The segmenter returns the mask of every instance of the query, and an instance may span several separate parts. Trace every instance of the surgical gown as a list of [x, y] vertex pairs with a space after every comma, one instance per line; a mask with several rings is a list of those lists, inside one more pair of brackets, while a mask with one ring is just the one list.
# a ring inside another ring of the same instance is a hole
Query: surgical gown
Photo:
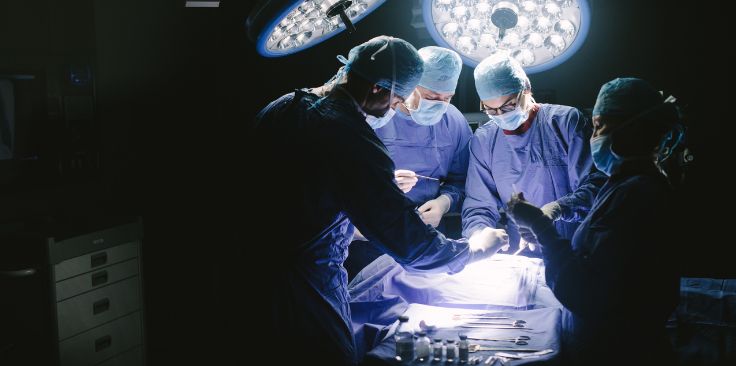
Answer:
[[[462, 211], [463, 233], [467, 238], [475, 231], [484, 227], [499, 227], [500, 213], [514, 192], [523, 192], [526, 200], [539, 207], [556, 200], [562, 207], [562, 218], [555, 223], [562, 236], [570, 239], [578, 224], [587, 213], [597, 192], [606, 176], [594, 169], [589, 142], [593, 127], [578, 109], [566, 106], [541, 103], [529, 129], [521, 135], [507, 135], [492, 121], [477, 129], [470, 145], [470, 159], [466, 184], [466, 196]], [[520, 238], [517, 226], [509, 219], [507, 230], [511, 245], [517, 244]]]
[[355, 227], [403, 266], [418, 271], [455, 272], [461, 270], [469, 259], [467, 241], [452, 241], [422, 222], [415, 210], [416, 205], [403, 194], [393, 181], [394, 166], [383, 144], [349, 100], [328, 98], [317, 102], [318, 97], [306, 91], [298, 90], [271, 103], [256, 118], [254, 153], [260, 158], [255, 170], [263, 182], [263, 189], [257, 193], [264, 221], [277, 220], [285, 229], [272, 233], [265, 243], [251, 243], [253, 248], [274, 261], [273, 270], [258, 276], [258, 281], [269, 281], [270, 307], [264, 317], [270, 320], [266, 326], [288, 340], [286, 354], [297, 355], [293, 362], [309, 359], [321, 364], [355, 364], [358, 360], [351, 326], [346, 272], [343, 265]]
[[604, 185], [595, 200], [589, 214], [582, 222], [570, 242], [551, 230], [544, 231], [538, 238], [543, 248], [547, 284], [568, 311], [563, 318], [563, 343], [574, 364], [605, 364], [612, 351], [620, 351], [633, 364], [671, 364], [664, 333], [666, 321], [675, 308], [679, 294], [679, 277], [676, 272], [677, 254], [678, 250], [672, 228], [677, 227], [672, 202], [672, 192], [666, 179], [651, 162], [633, 162], [626, 163]]
[[422, 126], [413, 121], [410, 116], [398, 110], [390, 123], [383, 127], [376, 130], [378, 136], [386, 146], [390, 155], [397, 169], [405, 169], [413, 171], [418, 174], [440, 179], [438, 181], [420, 178], [415, 186], [406, 195], [418, 206], [443, 194], [449, 196], [452, 202], [449, 212], [459, 212], [464, 196], [464, 189], [468, 163], [468, 146], [472, 133], [467, 121], [460, 111], [451, 103], [442, 118], [437, 124], [429, 126]]

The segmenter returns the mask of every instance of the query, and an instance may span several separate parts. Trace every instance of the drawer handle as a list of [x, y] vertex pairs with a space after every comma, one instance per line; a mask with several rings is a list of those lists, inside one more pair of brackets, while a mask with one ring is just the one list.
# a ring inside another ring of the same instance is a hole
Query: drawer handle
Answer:
[[27, 277], [34, 275], [37, 272], [35, 268], [25, 268], [27, 269], [13, 270], [6, 270], [0, 269], [0, 277], [12, 278], [16, 278]]
[[105, 252], [101, 252], [103, 253], [98, 253], [91, 256], [91, 266], [92, 268], [97, 267], [103, 265], [107, 263], [107, 253]]
[[107, 298], [100, 300], [93, 303], [93, 315], [97, 315], [98, 314], [106, 311], [109, 310], [110, 306], [110, 302], [108, 298]]
[[92, 274], [91, 278], [92, 284], [92, 286], [98, 286], [98, 285], [106, 283], [108, 280], [108, 274], [106, 270], [104, 270], [99, 272]]
[[112, 342], [111, 341], [111, 337], [110, 335], [106, 335], [95, 340], [95, 352], [98, 352], [110, 347]]

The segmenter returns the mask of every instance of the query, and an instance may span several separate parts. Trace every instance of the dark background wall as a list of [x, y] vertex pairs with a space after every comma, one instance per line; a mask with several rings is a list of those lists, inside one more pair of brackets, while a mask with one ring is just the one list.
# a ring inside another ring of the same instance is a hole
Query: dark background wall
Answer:
[[[59, 97], [72, 92], [64, 88], [64, 64], [91, 64], [95, 85], [95, 118], [102, 168], [82, 179], [55, 174], [44, 186], [2, 192], [4, 202], [15, 202], [3, 217], [28, 216], [36, 212], [83, 219], [93, 215], [143, 215], [146, 239], [144, 251], [149, 355], [153, 365], [174, 361], [210, 360], [221, 351], [224, 340], [241, 334], [221, 333], [221, 327], [237, 309], [227, 306], [233, 294], [257, 298], [258, 294], [248, 294], [249, 282], [258, 278], [233, 277], [240, 269], [260, 265], [278, 265], [278, 258], [249, 258], [248, 246], [269, 244], [248, 241], [250, 230], [272, 230], [248, 227], [247, 215], [257, 214], [248, 205], [249, 194], [279, 194], [268, 190], [268, 178], [249, 170], [247, 158], [240, 155], [248, 124], [257, 112], [275, 98], [296, 88], [319, 85], [331, 77], [340, 65], [334, 55], [346, 55], [351, 47], [381, 33], [403, 38], [420, 47], [433, 44], [424, 31], [410, 27], [412, 0], [391, 0], [361, 22], [355, 35], [341, 34], [320, 45], [289, 57], [269, 59], [259, 56], [245, 34], [245, 19], [253, 4], [245, 1], [223, 1], [219, 9], [185, 9], [183, 0], [137, 0], [115, 1], [71, 0], [0, 0], [0, 68], [38, 72], [46, 79], [49, 106], [57, 105]], [[697, 54], [692, 47], [700, 38], [692, 33], [691, 9], [665, 1], [592, 1], [593, 18], [589, 35], [580, 51], [560, 67], [530, 76], [533, 88], [553, 97], [545, 101], [591, 108], [601, 83], [618, 76], [639, 76], [690, 104], [705, 90], [698, 87]], [[711, 132], [692, 121], [693, 140], [704, 158], [693, 191], [701, 191], [720, 178], [711, 144], [702, 143]], [[696, 218], [693, 230], [699, 230], [698, 244], [720, 238], [707, 226], [718, 223], [718, 217], [702, 219], [700, 214], [711, 207], [698, 200], [682, 213]], [[455, 102], [464, 111], [476, 111], [477, 103], [471, 69], [465, 66]], [[288, 224], [288, 210], [283, 217], [273, 218], [277, 228]], [[67, 143], [61, 134], [52, 142], [62, 147]], [[257, 329], [242, 329], [243, 334], [257, 333]]]

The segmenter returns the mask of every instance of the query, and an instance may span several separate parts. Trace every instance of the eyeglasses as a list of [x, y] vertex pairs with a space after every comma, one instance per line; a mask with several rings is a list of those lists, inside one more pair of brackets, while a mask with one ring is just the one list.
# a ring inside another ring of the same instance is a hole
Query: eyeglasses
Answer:
[[480, 111], [485, 113], [490, 116], [494, 116], [510, 112], [516, 108], [521, 96], [521, 92], [516, 98], [512, 97], [499, 107], [495, 108], [485, 106], [481, 100], [480, 105]]

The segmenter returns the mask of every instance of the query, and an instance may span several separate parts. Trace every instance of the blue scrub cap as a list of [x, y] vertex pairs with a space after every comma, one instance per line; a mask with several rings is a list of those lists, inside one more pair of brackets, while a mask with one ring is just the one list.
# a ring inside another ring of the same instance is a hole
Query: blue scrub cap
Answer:
[[406, 99], [416, 87], [423, 73], [423, 63], [416, 49], [409, 43], [401, 39], [388, 36], [378, 36], [351, 49], [347, 59], [342, 56], [338, 56], [338, 60], [345, 64], [341, 72], [351, 71], [387, 90], [392, 90], [396, 94]]
[[418, 52], [424, 63], [424, 71], [418, 85], [433, 91], [441, 93], [454, 93], [462, 68], [462, 59], [458, 53], [449, 49], [435, 46], [430, 46], [419, 49]]
[[502, 96], [514, 94], [530, 88], [530, 82], [520, 63], [504, 52], [499, 52], [484, 59], [474, 70], [474, 74], [476, 89], [481, 100], [494, 99]]
[[627, 118], [632, 117], [663, 103], [663, 97], [653, 86], [644, 80], [636, 78], [626, 77], [628, 78], [617, 78], [606, 83], [601, 87], [592, 114], [593, 116], [600, 115], [614, 116]]

